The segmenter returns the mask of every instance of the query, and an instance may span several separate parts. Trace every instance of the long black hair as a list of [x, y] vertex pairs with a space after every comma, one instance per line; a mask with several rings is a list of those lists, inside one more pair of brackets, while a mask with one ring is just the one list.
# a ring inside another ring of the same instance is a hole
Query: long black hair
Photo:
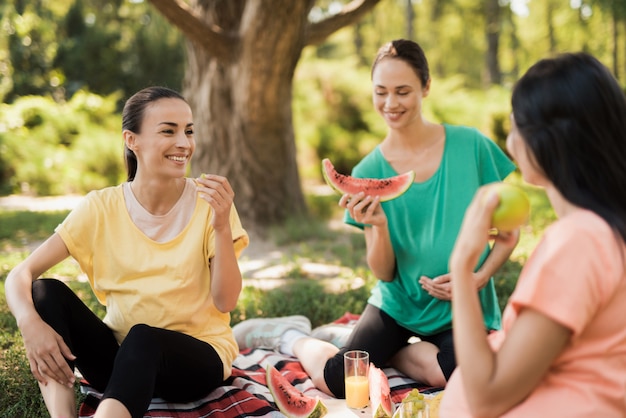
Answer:
[[[153, 86], [141, 90], [136, 93], [127, 100], [124, 106], [122, 114], [122, 130], [127, 130], [139, 134], [145, 114], [146, 108], [153, 103], [161, 99], [170, 98], [174, 98], [186, 101], [181, 94], [169, 88], [157, 86]], [[127, 181], [132, 181], [136, 175], [137, 167], [137, 158], [133, 151], [124, 144], [124, 155], [127, 172]]]
[[541, 60], [531, 67], [515, 86], [512, 97], [512, 106], [515, 122], [537, 166], [569, 202], [599, 214], [626, 242], [626, 98], [617, 81], [602, 63], [588, 53], [566, 53], [553, 58]]

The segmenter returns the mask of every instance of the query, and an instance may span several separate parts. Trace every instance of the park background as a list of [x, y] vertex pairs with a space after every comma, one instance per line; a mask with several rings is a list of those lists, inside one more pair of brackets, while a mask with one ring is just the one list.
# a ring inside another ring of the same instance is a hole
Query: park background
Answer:
[[[232, 323], [256, 316], [307, 315], [316, 326], [362, 308], [375, 281], [365, 265], [363, 235], [342, 225], [336, 197], [321, 180], [320, 160], [327, 157], [345, 174], [385, 136], [385, 125], [371, 106], [370, 65], [378, 47], [391, 39], [410, 38], [422, 44], [431, 65], [432, 87], [423, 109], [431, 121], [475, 126], [503, 147], [508, 130], [510, 89], [518, 78], [534, 61], [560, 52], [585, 50], [597, 56], [623, 84], [626, 77], [626, 0], [356, 0], [352, 1], [300, 0], [210, 0], [191, 2], [124, 0], [0, 0], [0, 196], [76, 196], [124, 181], [120, 111], [125, 99], [144, 86], [162, 84], [181, 91], [190, 99], [199, 128], [198, 150], [189, 175], [212, 171], [227, 176], [235, 186], [245, 225], [253, 235], [252, 249], [243, 256], [245, 287]], [[0, 295], [0, 418], [47, 416], [26, 361], [17, 327], [7, 308], [2, 285]], [[63, 220], [68, 210], [40, 211], [0, 208], [0, 280]], [[532, 213], [517, 250], [496, 277], [500, 305], [504, 306], [527, 256], [554, 215], [542, 191], [524, 185], [516, 172], [510, 180], [525, 187], [531, 198]], [[103, 314], [73, 260], [67, 260], [45, 275], [65, 279], [97, 313]], [[200, 101], [218, 96], [214, 109], [202, 109]], [[218, 131], [230, 121], [236, 121], [235, 133]], [[203, 54], [212, 69], [201, 72]]]

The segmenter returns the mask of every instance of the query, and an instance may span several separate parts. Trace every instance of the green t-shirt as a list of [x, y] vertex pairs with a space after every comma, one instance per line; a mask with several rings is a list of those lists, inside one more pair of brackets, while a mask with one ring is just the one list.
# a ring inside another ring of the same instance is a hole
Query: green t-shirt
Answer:
[[[446, 139], [441, 165], [429, 180], [413, 183], [406, 193], [398, 198], [381, 203], [387, 217], [390, 236], [396, 259], [395, 278], [390, 282], [378, 281], [372, 292], [369, 302], [388, 314], [401, 325], [420, 335], [431, 335], [450, 329], [452, 325], [451, 303], [434, 298], [420, 287], [419, 278], [423, 275], [433, 278], [448, 272], [448, 259], [452, 250], [466, 210], [476, 191], [481, 185], [502, 180], [515, 169], [515, 165], [494, 142], [473, 128], [444, 124]], [[399, 175], [385, 159], [378, 146], [353, 168], [352, 176], [363, 178], [383, 178]], [[501, 315], [493, 282], [491, 278], [488, 283], [479, 293], [487, 329], [499, 329], [501, 325]], [[354, 221], [346, 210], [344, 222], [361, 228], [365, 226]], [[485, 248], [481, 263], [489, 252], [489, 247]]]

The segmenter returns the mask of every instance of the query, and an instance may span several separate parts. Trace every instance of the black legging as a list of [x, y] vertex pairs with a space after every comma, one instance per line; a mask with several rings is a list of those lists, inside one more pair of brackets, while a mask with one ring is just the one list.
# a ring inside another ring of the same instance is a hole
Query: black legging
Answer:
[[132, 327], [122, 344], [118, 345], [112, 331], [63, 283], [54, 279], [40, 279], [33, 282], [32, 293], [35, 306], [42, 319], [60, 334], [77, 360], [67, 362], [72, 369], [76, 366], [88, 382], [97, 390], [103, 392], [103, 399], [112, 398], [121, 402], [130, 412], [133, 417], [142, 418], [153, 397], [160, 397], [172, 402], [187, 402], [201, 398], [223, 383], [223, 363], [213, 347], [207, 343], [182, 333], [139, 324]]
[[333, 357], [328, 360], [324, 368], [324, 376], [327, 386], [337, 398], [345, 398], [344, 367], [343, 355], [348, 350], [363, 350], [368, 352], [370, 361], [378, 367], [384, 367], [398, 351], [408, 345], [408, 338], [416, 336], [437, 346], [440, 350], [437, 356], [437, 360], [447, 381], [456, 366], [453, 341], [452, 330], [448, 330], [435, 335], [427, 336], [419, 335], [401, 326], [391, 317], [384, 312], [372, 305], [368, 304], [361, 315], [345, 346]]

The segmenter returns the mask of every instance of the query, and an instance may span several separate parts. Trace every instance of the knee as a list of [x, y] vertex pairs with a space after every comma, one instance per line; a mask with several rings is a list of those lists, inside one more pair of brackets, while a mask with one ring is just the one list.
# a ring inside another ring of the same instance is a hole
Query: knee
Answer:
[[146, 324], [141, 323], [133, 326], [131, 328], [121, 344], [121, 348], [126, 349], [130, 349], [131, 351], [142, 355], [148, 352], [154, 352], [160, 345], [156, 330], [158, 329]]
[[153, 327], [146, 324], [141, 323], [132, 326], [129, 331], [124, 341], [144, 341], [148, 340], [152, 338], [153, 331]]
[[35, 308], [39, 311], [46, 308], [51, 303], [58, 304], [61, 299], [63, 294], [72, 290], [62, 282], [56, 279], [51, 279], [44, 278], [33, 281], [32, 286], [32, 295]]
[[323, 379], [330, 392], [336, 397], [341, 399], [345, 398], [345, 384], [344, 379], [345, 377], [343, 361], [343, 355], [346, 350], [341, 350], [326, 361], [323, 371]]
[[434, 387], [445, 387], [447, 383], [447, 380], [442, 370], [438, 366], [433, 372], [426, 376], [426, 382], [429, 386]]
[[412, 377], [416, 380], [421, 381], [431, 387], [445, 387], [449, 376], [447, 373], [448, 365], [442, 364], [440, 356], [437, 356], [436, 360], [431, 359], [428, 361], [421, 364], [419, 375]]
[[128, 365], [133, 364], [135, 368], [139, 368], [139, 364], [154, 364], [160, 356], [161, 351], [161, 347], [154, 331], [156, 329], [146, 324], [137, 324], [132, 327], [120, 345], [118, 353], [116, 357], [116, 363]]

